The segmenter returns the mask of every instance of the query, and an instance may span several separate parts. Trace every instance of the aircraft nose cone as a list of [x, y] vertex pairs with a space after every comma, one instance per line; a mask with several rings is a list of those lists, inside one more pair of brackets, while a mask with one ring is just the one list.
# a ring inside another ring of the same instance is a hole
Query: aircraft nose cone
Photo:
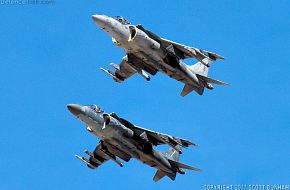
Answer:
[[92, 15], [92, 18], [96, 24], [100, 26], [101, 28], [105, 28], [104, 27], [107, 23], [107, 17], [103, 15]]
[[82, 113], [83, 113], [82, 107], [80, 105], [76, 104], [68, 104], [67, 107], [70, 112], [76, 116], [77, 116]]

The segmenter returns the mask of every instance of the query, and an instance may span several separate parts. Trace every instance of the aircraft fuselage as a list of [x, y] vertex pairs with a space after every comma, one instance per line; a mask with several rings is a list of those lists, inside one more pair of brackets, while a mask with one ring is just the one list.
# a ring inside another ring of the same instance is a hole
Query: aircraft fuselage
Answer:
[[[148, 152], [144, 152], [144, 144], [134, 139], [134, 132], [130, 129], [121, 124], [118, 120], [112, 117], [108, 114], [103, 112], [98, 113], [93, 110], [88, 106], [73, 105], [75, 107], [70, 109], [75, 109], [75, 113], [71, 112], [88, 127], [87, 129], [93, 134], [100, 139], [106, 143], [116, 148], [120, 151], [125, 153], [138, 160], [145, 164], [168, 173], [174, 173], [170, 164], [165, 156], [161, 152], [157, 151], [152, 148], [152, 151]], [[105, 117], [109, 117], [109, 121], [104, 127], [104, 124], [106, 121]]]
[[127, 24], [123, 24], [113, 18], [102, 15], [94, 15], [93, 18], [96, 23], [107, 33], [111, 36], [113, 41], [116, 45], [124, 50], [128, 55], [132, 54], [144, 63], [153, 67], [172, 78], [184, 83], [190, 84], [193, 86], [201, 86], [200, 82], [194, 73], [190, 71], [187, 65], [177, 59], [172, 66], [164, 61], [164, 60], [169, 53], [155, 40], [151, 38], [143, 31], [137, 28], [136, 26]]

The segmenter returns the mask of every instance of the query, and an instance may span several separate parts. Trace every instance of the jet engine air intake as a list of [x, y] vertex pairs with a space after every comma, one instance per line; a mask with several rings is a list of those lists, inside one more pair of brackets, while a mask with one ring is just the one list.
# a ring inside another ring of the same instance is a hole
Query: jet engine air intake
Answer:
[[137, 34], [137, 28], [136, 27], [131, 25], [132, 26], [129, 26], [130, 33], [128, 41], [132, 41], [136, 36]]
[[108, 114], [104, 114], [103, 116], [105, 125], [109, 125], [110, 121], [110, 116]]
[[103, 114], [103, 117], [104, 121], [102, 129], [105, 129], [108, 124], [109, 126], [109, 124], [111, 120], [110, 116], [107, 114]]
[[129, 27], [130, 33], [129, 37], [128, 42], [130, 42], [134, 44], [140, 46], [138, 47], [142, 49], [142, 51], [145, 51], [149, 49], [147, 48], [158, 50], [156, 49], [160, 49], [160, 44], [156, 41], [148, 36], [145, 32], [137, 28], [136, 26], [130, 25]]

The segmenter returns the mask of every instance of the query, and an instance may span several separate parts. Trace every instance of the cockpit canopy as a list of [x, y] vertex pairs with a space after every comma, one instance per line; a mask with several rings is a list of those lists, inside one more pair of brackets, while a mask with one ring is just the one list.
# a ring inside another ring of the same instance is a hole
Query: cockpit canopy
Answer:
[[101, 108], [94, 104], [89, 107], [97, 113], [101, 113], [104, 112]]
[[114, 19], [125, 25], [130, 24], [130, 22], [128, 20], [121, 16], [118, 16], [114, 17]]

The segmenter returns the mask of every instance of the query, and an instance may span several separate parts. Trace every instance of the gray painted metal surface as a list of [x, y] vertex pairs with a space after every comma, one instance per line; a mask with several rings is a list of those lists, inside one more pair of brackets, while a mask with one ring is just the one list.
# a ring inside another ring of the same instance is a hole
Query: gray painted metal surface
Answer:
[[[184, 45], [162, 38], [150, 31], [145, 29], [142, 25], [132, 25], [125, 19], [121, 17], [114, 18], [103, 15], [93, 15], [92, 17], [94, 21], [98, 26], [112, 37], [112, 41], [119, 47], [123, 49], [126, 53], [119, 65], [112, 63], [111, 65], [115, 70], [114, 72], [101, 68], [104, 72], [112, 77], [115, 81], [120, 83], [136, 73], [143, 77], [148, 81], [150, 80], [149, 74], [154, 75], [158, 72], [162, 72], [170, 77], [179, 81], [185, 84], [181, 94], [182, 97], [194, 90], [199, 94], [202, 95], [204, 91], [204, 88], [213, 89], [212, 84], [223, 85], [225, 86], [229, 84], [207, 77], [209, 68], [212, 62], [218, 59], [224, 59], [223, 57], [215, 53]], [[187, 58], [194, 58], [199, 61], [195, 64], [190, 66], [180, 61]]]
[[[181, 147], [195, 146], [195, 144], [187, 140], [179, 138], [169, 135], [156, 132], [136, 126], [126, 120], [119, 117], [114, 113], [106, 113], [95, 105], [88, 106], [84, 106], [76, 104], [67, 105], [69, 111], [86, 125], [88, 131], [100, 139], [100, 141], [93, 152], [85, 150], [85, 154], [89, 155], [89, 159], [76, 155], [76, 157], [85, 163], [89, 168], [93, 169], [97, 168], [105, 162], [111, 160], [118, 164], [119, 166], [123, 167], [121, 160], [128, 162], [131, 158], [135, 158], [143, 163], [148, 165], [157, 169], [157, 171], [153, 179], [157, 181], [166, 176], [175, 181], [176, 173], [185, 174], [184, 169], [199, 171], [199, 169], [183, 164], [179, 162], [179, 156], [182, 152]], [[161, 152], [154, 149], [154, 146], [162, 145], [166, 144], [170, 146], [169, 150], [165, 152]]]

